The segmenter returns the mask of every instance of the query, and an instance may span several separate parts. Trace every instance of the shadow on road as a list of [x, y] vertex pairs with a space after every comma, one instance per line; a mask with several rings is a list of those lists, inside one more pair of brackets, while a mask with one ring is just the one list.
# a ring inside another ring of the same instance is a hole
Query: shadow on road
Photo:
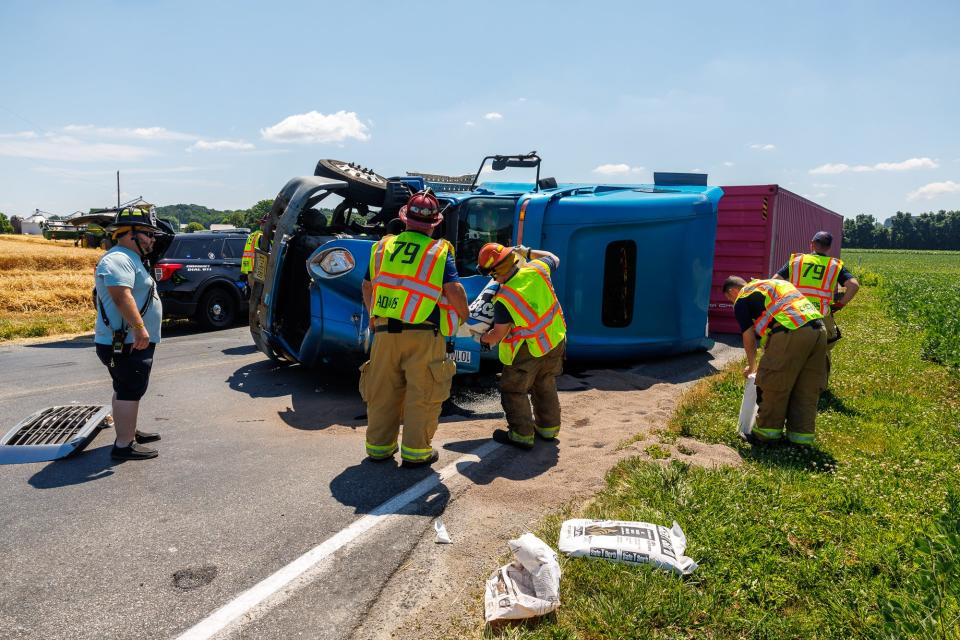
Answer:
[[85, 451], [80, 455], [54, 461], [50, 463], [32, 476], [28, 481], [31, 486], [38, 489], [46, 489], [62, 487], [80, 484], [108, 477], [114, 473], [113, 467], [124, 462], [113, 460], [110, 456], [112, 444]]
[[[556, 465], [559, 459], [559, 445], [557, 441], [543, 441], [538, 438], [533, 449], [528, 451], [517, 449], [508, 445], [500, 445], [504, 449], [495, 451], [495, 458], [489, 461], [482, 458], [479, 464], [458, 463], [457, 468], [460, 473], [475, 484], [486, 485], [498, 478], [521, 481], [529, 479], [540, 475]], [[490, 440], [487, 439], [445, 443], [444, 448], [455, 451], [470, 452]]]
[[32, 349], [36, 348], [43, 349], [48, 349], [52, 348], [59, 349], [93, 348], [94, 344], [93, 339], [93, 334], [85, 335], [72, 338], [53, 341], [25, 344], [24, 347]]
[[232, 390], [244, 393], [253, 398], [275, 398], [290, 395], [290, 405], [278, 414], [282, 421], [294, 428], [304, 430], [320, 430], [333, 425], [360, 426], [365, 419], [365, 409], [357, 389], [359, 374], [355, 367], [345, 365], [326, 369], [311, 369], [295, 365], [280, 365], [267, 359], [240, 367], [226, 381]]
[[[347, 468], [335, 477], [330, 484], [331, 495], [342, 504], [354, 507], [355, 514], [368, 514], [380, 505], [426, 478], [437, 473], [430, 467], [411, 469], [401, 468], [396, 460], [376, 462], [366, 458], [357, 464]], [[443, 510], [450, 497], [449, 491], [441, 482], [415, 502], [426, 502], [433, 509]]]

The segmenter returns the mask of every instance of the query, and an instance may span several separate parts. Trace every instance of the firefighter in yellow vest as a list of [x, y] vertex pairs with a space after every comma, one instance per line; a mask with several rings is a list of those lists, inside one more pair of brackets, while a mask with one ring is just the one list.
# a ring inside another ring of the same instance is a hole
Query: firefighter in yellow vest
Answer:
[[[831, 367], [830, 352], [841, 337], [841, 332], [834, 319], [834, 314], [852, 301], [859, 288], [859, 283], [846, 268], [841, 260], [827, 255], [833, 241], [832, 233], [825, 231], [819, 231], [813, 237], [810, 244], [810, 254], [791, 254], [790, 258], [781, 270], [777, 272], [776, 277], [790, 282], [820, 310], [827, 333], [828, 344], [827, 365], [828, 377]], [[845, 292], [835, 302], [835, 295], [838, 286], [843, 287]]]
[[247, 274], [253, 271], [255, 257], [255, 250], [258, 246], [259, 239], [262, 235], [262, 231], [257, 229], [248, 236], [243, 251], [241, 263], [241, 274]]
[[[456, 365], [448, 356], [448, 343], [468, 313], [466, 294], [459, 280], [450, 243], [442, 239], [434, 240], [430, 236], [443, 219], [437, 200], [429, 189], [413, 195], [399, 213], [406, 229], [397, 235], [387, 235], [372, 248], [367, 277], [362, 284], [363, 299], [370, 316], [370, 328], [374, 336], [370, 358], [361, 368], [360, 393], [367, 405], [366, 454], [373, 461], [392, 460], [399, 448], [403, 467], [416, 467], [433, 464], [440, 456], [430, 443], [437, 429], [441, 405], [449, 396]], [[402, 442], [397, 446], [401, 420], [403, 424]]]
[[[494, 322], [492, 328], [480, 337], [481, 344], [491, 347], [499, 342], [499, 358], [504, 366], [500, 381], [501, 399], [508, 425], [507, 431], [498, 430], [494, 434], [494, 440], [524, 449], [533, 448], [536, 434], [546, 440], [556, 439], [561, 425], [561, 411], [555, 380], [562, 372], [566, 343], [566, 323], [551, 282], [551, 271], [559, 268], [559, 258], [549, 252], [520, 247], [508, 247], [495, 243], [488, 243], [481, 248], [478, 258], [478, 266], [482, 274], [491, 275], [501, 285], [494, 299]], [[521, 264], [520, 256], [529, 261]]]
[[[819, 310], [790, 283], [778, 279], [745, 281], [737, 276], [729, 276], [723, 284], [723, 294], [734, 306], [734, 313], [740, 325], [748, 364], [744, 371], [744, 377], [756, 373], [758, 411], [756, 426], [747, 438], [752, 444], [766, 444], [781, 440], [786, 425], [786, 438], [794, 444], [809, 445], [813, 444], [818, 399], [826, 381], [826, 333]], [[758, 339], [764, 348], [763, 357], [757, 362]]]

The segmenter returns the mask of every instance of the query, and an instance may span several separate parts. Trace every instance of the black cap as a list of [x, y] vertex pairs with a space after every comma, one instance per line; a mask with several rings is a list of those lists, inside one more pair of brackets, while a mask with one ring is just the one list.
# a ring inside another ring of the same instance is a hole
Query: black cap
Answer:
[[147, 210], [140, 208], [125, 208], [118, 211], [113, 223], [109, 224], [107, 229], [114, 229], [125, 226], [140, 226], [154, 229], [162, 232], [162, 230], [157, 224], [156, 216], [152, 210]]
[[833, 237], [831, 233], [827, 231], [818, 231], [813, 237], [811, 241], [819, 244], [825, 247], [830, 247], [833, 241]]

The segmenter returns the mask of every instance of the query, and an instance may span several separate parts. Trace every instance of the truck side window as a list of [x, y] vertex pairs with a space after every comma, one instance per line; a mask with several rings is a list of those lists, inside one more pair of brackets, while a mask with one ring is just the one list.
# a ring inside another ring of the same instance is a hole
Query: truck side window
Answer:
[[461, 205], [458, 233], [457, 268], [460, 276], [468, 276], [480, 274], [477, 268], [477, 259], [481, 247], [488, 242], [494, 242], [509, 246], [513, 244], [513, 224], [516, 201], [512, 199], [492, 198], [473, 198]]
[[605, 254], [603, 277], [602, 322], [605, 326], [618, 328], [629, 326], [632, 321], [636, 280], [637, 246], [632, 239], [608, 243]]

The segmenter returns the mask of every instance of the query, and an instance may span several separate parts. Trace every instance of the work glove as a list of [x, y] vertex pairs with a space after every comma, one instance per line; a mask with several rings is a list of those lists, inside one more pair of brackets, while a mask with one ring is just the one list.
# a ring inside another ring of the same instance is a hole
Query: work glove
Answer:
[[488, 352], [492, 350], [492, 347], [488, 344], [481, 340], [479, 341], [480, 345], [480, 351], [483, 352]]
[[830, 308], [832, 313], [835, 313], [845, 307], [845, 303], [836, 302], [832, 304], [831, 303]]
[[528, 260], [531, 258], [530, 254], [531, 250], [529, 247], [522, 245], [516, 245], [513, 249], [513, 251], [522, 257]]

